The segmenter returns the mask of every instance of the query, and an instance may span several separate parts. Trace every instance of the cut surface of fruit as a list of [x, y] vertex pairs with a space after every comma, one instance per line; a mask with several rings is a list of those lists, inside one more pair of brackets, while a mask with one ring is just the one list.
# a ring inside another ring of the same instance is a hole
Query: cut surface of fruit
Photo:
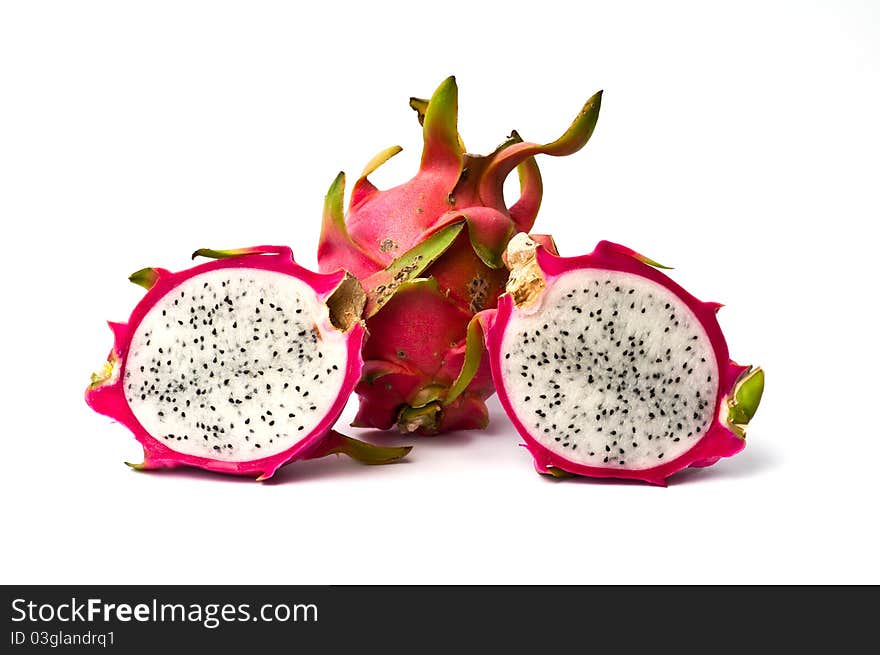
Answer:
[[515, 312], [508, 321], [501, 347], [501, 378], [510, 403], [540, 445], [579, 464], [637, 469], [652, 468], [664, 459], [672, 460], [692, 448], [712, 423], [719, 378], [718, 367], [710, 339], [695, 313], [668, 289], [639, 275], [599, 269], [584, 269], [562, 274], [530, 311]]
[[550, 253], [522, 233], [512, 239], [505, 258], [512, 271], [505, 292], [499, 299], [497, 309], [479, 313], [471, 323], [461, 374], [452, 386], [453, 392], [464, 387], [480, 361], [481, 333], [485, 339], [493, 378], [501, 404], [523, 438], [539, 472], [562, 478], [566, 474], [637, 479], [660, 484], [682, 468], [706, 466], [741, 451], [745, 444], [745, 427], [756, 411], [763, 391], [764, 371], [733, 363], [716, 317], [721, 305], [696, 299], [657, 268], [661, 265], [621, 245], [603, 241], [588, 255], [566, 258]]
[[360, 319], [366, 296], [357, 280], [343, 271], [319, 275], [296, 265], [288, 247], [259, 247], [229, 251], [200, 250], [196, 254], [218, 259], [177, 273], [158, 268], [138, 270], [129, 280], [149, 289], [126, 323], [110, 323], [115, 343], [102, 372], [94, 374], [85, 399], [94, 410], [113, 418], [129, 428], [144, 448], [144, 462], [134, 468], [151, 469], [187, 466], [266, 479], [287, 462], [341, 452], [366, 463], [384, 463], [401, 458], [409, 448], [380, 448], [331, 431], [360, 375], [365, 327]]

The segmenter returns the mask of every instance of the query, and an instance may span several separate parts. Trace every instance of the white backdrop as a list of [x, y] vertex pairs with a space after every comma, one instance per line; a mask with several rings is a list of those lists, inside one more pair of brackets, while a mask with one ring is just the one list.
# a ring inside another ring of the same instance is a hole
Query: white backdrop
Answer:
[[[879, 582], [876, 471], [877, 268], [880, 165], [880, 7], [876, 2], [639, 3], [445, 1], [437, 3], [7, 2], [0, 9], [0, 223], [3, 234], [3, 421], [0, 583], [724, 582]], [[127, 430], [90, 411], [81, 399], [90, 372], [99, 368], [112, 342], [104, 319], [124, 320], [141, 293], [125, 276], [144, 265], [184, 268], [193, 249], [286, 242], [305, 265], [314, 265], [323, 193], [339, 169], [355, 174], [376, 151], [398, 142], [406, 149], [374, 176], [381, 187], [403, 181], [416, 170], [421, 136], [407, 98], [426, 94], [453, 72], [460, 83], [460, 129], [471, 152], [489, 151], [514, 128], [531, 141], [558, 137], [590, 94], [605, 89], [599, 125], [586, 149], [566, 159], [541, 159], [546, 196], [536, 229], [553, 232], [566, 255], [590, 250], [600, 238], [619, 241], [675, 267], [674, 278], [700, 297], [726, 304], [720, 315], [734, 358], [766, 367], [768, 389], [743, 453], [712, 468], [674, 477], [669, 488], [589, 481], [555, 483], [540, 477], [494, 399], [490, 430], [418, 441], [407, 463], [374, 469], [337, 459], [292, 465], [270, 485], [197, 473], [137, 474], [121, 464], [141, 453]]]

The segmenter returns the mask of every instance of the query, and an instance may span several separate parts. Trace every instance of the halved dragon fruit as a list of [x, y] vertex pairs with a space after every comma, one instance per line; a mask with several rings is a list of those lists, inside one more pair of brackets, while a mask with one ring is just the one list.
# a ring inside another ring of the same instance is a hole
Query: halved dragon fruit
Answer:
[[316, 275], [294, 263], [290, 248], [265, 246], [231, 251], [200, 250], [194, 254], [218, 259], [177, 273], [157, 268], [139, 270], [129, 278], [149, 290], [136, 307], [127, 323], [109, 323], [116, 340], [102, 373], [94, 374], [85, 399], [95, 411], [112, 417], [130, 429], [144, 448], [144, 462], [133, 467], [151, 469], [185, 466], [268, 479], [282, 464], [341, 452], [368, 463], [382, 463], [401, 458], [409, 448], [383, 448], [360, 442], [331, 430], [361, 374], [360, 352], [366, 331], [360, 319], [366, 296], [356, 279], [343, 271]]
[[497, 311], [484, 312], [474, 319], [469, 336], [473, 353], [450, 395], [457, 393], [478, 361], [479, 325], [484, 329], [493, 378], [502, 404], [534, 458], [538, 472], [560, 476], [568, 474], [636, 479], [658, 484], [687, 466], [707, 466], [744, 449], [745, 427], [759, 406], [764, 378], [762, 370], [736, 364], [729, 359], [728, 349], [715, 315], [721, 305], [699, 301], [657, 269], [660, 265], [625, 247], [603, 240], [590, 255], [568, 258], [551, 254], [521, 233], [510, 242], [506, 258], [511, 271], [506, 293], [499, 300]]

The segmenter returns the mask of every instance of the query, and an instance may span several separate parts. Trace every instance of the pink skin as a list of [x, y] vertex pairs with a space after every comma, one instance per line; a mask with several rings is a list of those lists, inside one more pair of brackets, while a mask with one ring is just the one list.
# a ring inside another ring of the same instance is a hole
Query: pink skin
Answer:
[[327, 274], [317, 274], [301, 267], [294, 262], [291, 250], [285, 247], [260, 247], [251, 250], [252, 253], [205, 263], [177, 273], [157, 268], [158, 279], [134, 309], [128, 323], [108, 323], [114, 335], [114, 345], [109, 358], [116, 359], [114, 378], [104, 384], [88, 388], [85, 401], [96, 411], [113, 418], [130, 429], [144, 449], [144, 462], [136, 468], [145, 469], [174, 468], [180, 466], [194, 467], [222, 473], [248, 476], [257, 475], [259, 480], [269, 479], [283, 465], [294, 460], [312, 459], [326, 455], [337, 446], [338, 435], [329, 431], [341, 412], [360, 375], [362, 362], [360, 353], [366, 331], [360, 322], [355, 323], [347, 334], [348, 338], [345, 383], [329, 412], [311, 432], [288, 450], [269, 457], [243, 462], [233, 462], [189, 455], [172, 450], [151, 436], [135, 417], [125, 397], [123, 383], [131, 338], [147, 313], [157, 301], [186, 280], [201, 273], [226, 268], [252, 268], [284, 273], [300, 279], [313, 288], [322, 300], [330, 296], [346, 276], [344, 271]]
[[[428, 388], [448, 389], [461, 369], [465, 353], [465, 335], [471, 315], [438, 291], [436, 285], [424, 284], [419, 287], [402, 289], [370, 321], [371, 336], [362, 349], [366, 367], [356, 390], [362, 401], [353, 426], [389, 429], [395, 425], [401, 406], [424, 406], [418, 395]], [[486, 426], [489, 417], [483, 401], [494, 391], [486, 357], [484, 364], [464, 393], [452, 403], [445, 405], [436, 426], [422, 430], [422, 434], [460, 429], [480, 429]]]
[[[476, 283], [486, 288], [486, 297], [477, 309], [494, 306], [507, 277], [505, 268], [491, 269], [476, 255], [469, 241], [469, 234], [464, 233], [429, 269], [429, 274], [437, 280], [443, 292], [423, 300], [432, 306], [431, 321], [420, 325], [418, 317], [424, 308], [414, 294], [408, 302], [394, 297], [381, 312], [367, 321], [371, 336], [363, 357], [369, 366], [386, 372], [378, 385], [365, 378], [356, 388], [361, 402], [354, 426], [388, 429], [394, 426], [401, 407], [408, 406], [419, 391], [429, 385], [449, 385], [460, 368], [467, 325], [473, 313], [471, 288]], [[499, 210], [478, 206], [456, 211], [451, 208], [469, 201], [477, 202], [475, 184], [462, 186], [453, 205], [447, 199], [460, 174], [461, 161], [435, 166], [427, 156], [418, 175], [403, 185], [380, 192], [364, 178], [355, 185], [346, 222], [347, 236], [323, 234], [317, 255], [321, 271], [344, 267], [361, 280], [385, 268], [397, 257], [446, 226], [466, 219], [469, 223], [468, 230], [484, 235], [488, 241], [506, 240], [515, 230], [510, 219]], [[436, 425], [417, 430], [423, 435], [458, 429], [484, 429], [489, 418], [484, 402], [493, 392], [488, 366], [484, 366], [460, 398], [445, 407]], [[529, 182], [519, 203], [539, 204], [540, 180]], [[417, 338], [410, 344], [395, 324], [386, 317], [393, 315], [409, 328], [405, 333]], [[396, 353], [404, 348], [411, 356], [401, 367]], [[390, 240], [397, 246], [384, 251], [375, 245]]]
[[716, 318], [720, 304], [702, 302], [696, 298], [655, 268], [644, 263], [641, 256], [626, 247], [602, 240], [591, 254], [568, 258], [555, 256], [539, 247], [536, 251], [537, 262], [544, 275], [548, 287], [561, 275], [574, 269], [591, 268], [627, 272], [647, 278], [667, 288], [684, 301], [697, 317], [711, 341], [720, 370], [719, 390], [715, 405], [714, 420], [704, 436], [691, 449], [675, 459], [653, 468], [632, 470], [587, 466], [569, 461], [538, 443], [518, 417], [510, 403], [501, 372], [501, 345], [506, 328], [515, 309], [512, 297], [506, 294], [499, 299], [497, 311], [491, 310], [480, 315], [486, 336], [492, 373], [500, 401], [535, 460], [535, 466], [539, 473], [548, 473], [547, 468], [554, 467], [575, 475], [603, 478], [611, 477], [639, 480], [663, 486], [669, 476], [685, 468], [709, 466], [723, 457], [729, 457], [744, 449], [745, 441], [726, 427], [719, 418], [722, 405], [731, 394], [737, 381], [749, 368], [737, 364], [729, 359], [728, 348]]
[[[475, 253], [469, 242], [469, 234], [464, 234], [428, 270], [445, 292], [423, 300], [434, 307], [429, 321], [422, 325], [418, 318], [424, 309], [415, 297], [405, 303], [393, 298], [368, 324], [371, 336], [363, 356], [368, 363], [387, 372], [376, 384], [363, 380], [356, 389], [362, 403], [353, 425], [386, 429], [393, 427], [401, 407], [409, 405], [417, 393], [426, 386], [438, 384], [448, 387], [460, 369], [467, 325], [473, 313], [470, 287], [476, 279], [487, 288], [486, 298], [477, 309], [494, 306], [506, 280], [507, 270], [489, 268]], [[394, 259], [441, 229], [464, 218], [470, 221], [468, 229], [484, 233], [489, 241], [507, 240], [516, 230], [510, 218], [498, 210], [482, 206], [468, 207], [469, 202], [479, 203], [474, 184], [459, 189], [453, 205], [446, 201], [460, 174], [460, 163], [452, 167], [431, 168], [425, 165], [416, 177], [403, 185], [380, 192], [363, 180], [355, 186], [346, 223], [351, 240], [322, 240], [318, 255], [321, 271], [344, 266], [361, 280], [389, 265]], [[482, 429], [487, 425], [488, 415], [484, 401], [494, 392], [488, 366], [483, 366], [462, 396], [444, 407], [437, 425], [416, 431], [422, 434], [433, 434], [458, 429]], [[539, 205], [540, 177], [528, 183], [520, 200], [513, 208]], [[404, 334], [385, 318], [393, 314], [409, 327], [406, 331], [417, 343], [409, 343]], [[398, 247], [383, 252], [374, 246], [390, 238]], [[402, 348], [410, 354], [410, 360], [400, 363], [396, 355]], [[461, 205], [467, 208], [456, 212], [452, 207]], [[525, 216], [528, 212], [523, 208], [518, 214]], [[376, 353], [387, 351], [380, 359]]]
[[[399, 186], [382, 191], [374, 189], [366, 196], [353, 196], [347, 217], [346, 224], [352, 247], [344, 251], [329, 252], [323, 244], [319, 251], [319, 259], [326, 268], [343, 265], [352, 250], [368, 254], [370, 259], [357, 258], [350, 272], [360, 278], [365, 277], [390, 265], [394, 259], [450, 224], [468, 220], [470, 231], [475, 231], [477, 240], [486, 243], [506, 242], [516, 231], [529, 231], [534, 220], [533, 215], [530, 222], [514, 222], [508, 212], [512, 213], [516, 206], [509, 210], [502, 204], [498, 208], [482, 206], [474, 184], [461, 184], [456, 190], [453, 201], [449, 202], [451, 192], [460, 174], [458, 168], [451, 177], [446, 172], [422, 169], [415, 178]], [[529, 198], [522, 198], [517, 204], [527, 202], [536, 206], [540, 200], [532, 197], [538, 190], [531, 184], [525, 191]], [[384, 242], [393, 242], [393, 246], [383, 250], [380, 245]]]
[[[509, 238], [517, 232], [531, 230], [540, 204], [543, 190], [540, 173], [533, 156], [545, 151], [538, 144], [524, 144], [511, 155], [505, 154], [516, 146], [509, 144], [488, 156], [473, 155], [464, 152], [457, 132], [457, 87], [453, 78], [448, 78], [435, 92], [423, 117], [423, 150], [419, 172], [410, 181], [380, 192], [364, 175], [354, 184], [344, 226], [325, 222], [318, 250], [318, 257], [322, 270], [347, 269], [360, 280], [385, 268], [398, 257], [450, 223], [467, 219], [473, 240], [501, 251]], [[519, 168], [521, 197], [508, 209], [502, 193], [495, 193], [514, 169]], [[493, 190], [490, 198], [481, 198], [481, 186]], [[580, 148], [581, 144], [557, 154], [569, 154]]]
[[[344, 268], [363, 281], [387, 267], [396, 259], [450, 224], [465, 222], [467, 228], [449, 248], [420, 275], [436, 279], [440, 291], [431, 301], [437, 310], [431, 321], [418, 321], [418, 302], [407, 306], [395, 298], [367, 322], [371, 337], [364, 357], [373, 369], [382, 369], [386, 374], [381, 384], [371, 384], [367, 378], [357, 388], [362, 404], [355, 425], [385, 429], [393, 426], [397, 415], [424, 387], [440, 385], [447, 388], [458, 372], [454, 364], [462, 358], [468, 321], [477, 312], [495, 305], [508, 276], [500, 257], [509, 239], [516, 233], [531, 230], [541, 203], [543, 185], [534, 155], [566, 156], [582, 148], [592, 131], [584, 109], [567, 133], [551, 144], [522, 143], [515, 132], [505, 144], [487, 157], [465, 153], [457, 133], [457, 88], [452, 77], [438, 87], [423, 116], [424, 147], [419, 172], [409, 181], [381, 192], [363, 175], [354, 185], [347, 214], [342, 218], [341, 194], [335, 212], [326, 212], [318, 250], [318, 262], [322, 272]], [[445, 406], [437, 424], [418, 429], [420, 434], [434, 434], [453, 429], [484, 428], [488, 419], [484, 402], [494, 391], [487, 364], [482, 367], [459, 398]], [[515, 168], [519, 174], [520, 198], [508, 208], [503, 195], [504, 182]], [[415, 356], [402, 366], [395, 354], [408, 338], [401, 332], [410, 333], [419, 343], [406, 346]], [[400, 323], [380, 330], [381, 315], [394, 311]], [[386, 342], [389, 357], [379, 359], [376, 354]], [[588, 107], [598, 113], [598, 95]]]

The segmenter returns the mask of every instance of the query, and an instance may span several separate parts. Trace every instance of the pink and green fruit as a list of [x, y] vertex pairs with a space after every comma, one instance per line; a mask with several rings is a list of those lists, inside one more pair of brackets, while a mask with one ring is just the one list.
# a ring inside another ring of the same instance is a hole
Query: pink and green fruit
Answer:
[[[343, 268], [355, 275], [368, 291], [367, 325], [372, 337], [364, 347], [365, 372], [356, 388], [361, 405], [353, 425], [427, 434], [486, 427], [488, 419], [485, 401], [494, 391], [488, 364], [485, 360], [453, 401], [448, 392], [463, 364], [467, 326], [474, 313], [494, 307], [508, 277], [501, 256], [514, 233], [532, 230], [544, 190], [535, 155], [565, 156], [576, 152], [588, 142], [597, 121], [602, 92], [590, 98], [567, 131], [557, 140], [547, 144], [524, 143], [515, 132], [489, 156], [467, 154], [457, 129], [458, 93], [455, 79], [450, 77], [437, 88], [430, 100], [410, 99], [422, 123], [424, 143], [419, 171], [410, 181], [386, 190], [376, 189], [367, 176], [401, 149], [395, 146], [381, 152], [369, 162], [353, 187], [347, 213], [343, 211], [344, 175], [339, 174], [327, 194], [318, 254], [320, 269], [327, 272]], [[509, 207], [504, 198], [504, 181], [515, 168], [519, 170], [520, 198]], [[550, 247], [551, 238], [535, 236]]]
[[128, 427], [143, 447], [145, 460], [134, 468], [155, 469], [184, 466], [267, 479], [286, 463], [342, 452], [367, 463], [383, 463], [401, 458], [409, 448], [382, 448], [346, 437], [331, 430], [361, 374], [361, 350], [366, 332], [360, 318], [366, 295], [356, 279], [342, 271], [326, 274], [313, 273], [296, 264], [288, 247], [259, 247], [232, 251], [201, 250], [195, 254], [218, 258], [178, 273], [156, 268], [138, 270], [130, 279], [148, 290], [126, 323], [110, 323], [115, 341], [104, 369], [93, 376], [85, 398], [90, 407]]
[[533, 456], [539, 473], [635, 479], [660, 484], [685, 467], [703, 467], [740, 452], [745, 447], [745, 428], [757, 409], [763, 391], [764, 371], [735, 363], [729, 358], [728, 347], [715, 315], [722, 305], [698, 300], [658, 269], [660, 265], [623, 246], [603, 241], [588, 256], [557, 257], [521, 233], [510, 242], [507, 259], [512, 269], [506, 293], [500, 297], [497, 309], [481, 313], [472, 323], [470, 360], [455, 388], [460, 388], [479, 363], [480, 326], [485, 333], [492, 375], [502, 405]]

